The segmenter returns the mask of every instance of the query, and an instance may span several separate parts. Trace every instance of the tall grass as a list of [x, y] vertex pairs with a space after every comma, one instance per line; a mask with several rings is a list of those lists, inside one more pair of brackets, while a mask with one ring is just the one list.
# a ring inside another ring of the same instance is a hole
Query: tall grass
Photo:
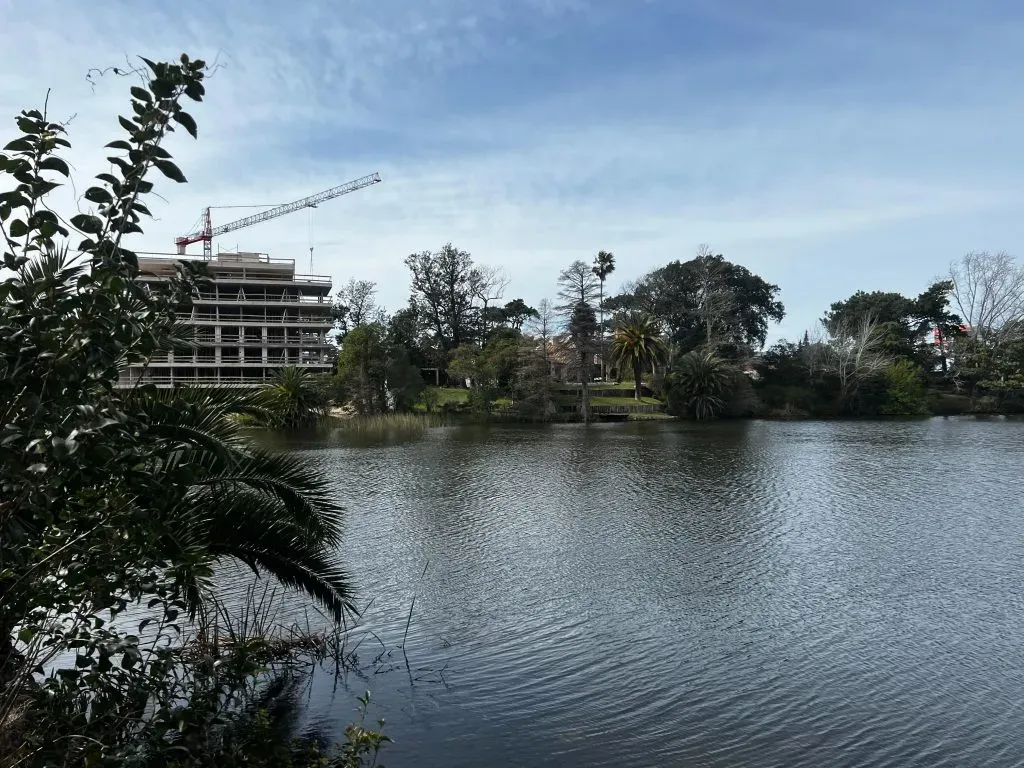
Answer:
[[361, 438], [412, 437], [423, 435], [427, 429], [444, 425], [445, 421], [440, 415], [419, 413], [388, 413], [368, 416], [357, 416], [335, 420], [334, 423], [343, 433]]

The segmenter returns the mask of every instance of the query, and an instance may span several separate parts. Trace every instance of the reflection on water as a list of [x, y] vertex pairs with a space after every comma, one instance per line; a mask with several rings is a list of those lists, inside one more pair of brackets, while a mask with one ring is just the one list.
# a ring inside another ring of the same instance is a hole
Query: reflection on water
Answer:
[[[482, 765], [916, 766], [1015, 765], [1024, 759], [1024, 711], [1019, 704], [1024, 676], [1024, 509], [1024, 422], [939, 419], [904, 423], [746, 423], [705, 425], [649, 423], [583, 426], [444, 428], [416, 440], [356, 447], [324, 434], [283, 444], [329, 472], [349, 510], [345, 556], [364, 597], [374, 599], [365, 621], [390, 647], [400, 643], [413, 591], [418, 596], [407, 646], [411, 668], [338, 682], [324, 672], [306, 693], [308, 726], [339, 737], [355, 706], [349, 691], [373, 690], [373, 715], [388, 719], [390, 768]], [[427, 672], [444, 668], [444, 682]]]

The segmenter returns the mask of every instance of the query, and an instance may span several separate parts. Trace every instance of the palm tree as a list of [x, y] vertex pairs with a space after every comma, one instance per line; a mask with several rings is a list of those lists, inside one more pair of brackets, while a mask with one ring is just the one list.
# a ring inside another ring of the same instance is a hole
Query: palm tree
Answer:
[[728, 363], [715, 355], [712, 351], [693, 351], [681, 357], [678, 362], [673, 384], [670, 390], [670, 400], [678, 400], [695, 419], [702, 420], [715, 418], [724, 407], [733, 385], [733, 375]]
[[603, 296], [603, 288], [607, 276], [613, 272], [615, 268], [613, 253], [601, 249], [596, 256], [592, 271], [599, 279], [599, 301], [601, 345], [602, 369], [602, 378], [606, 377], [605, 352], [605, 336]]
[[625, 368], [631, 368], [634, 375], [634, 395], [636, 400], [641, 400], [642, 376], [645, 370], [664, 363], [668, 352], [667, 346], [662, 338], [658, 322], [649, 315], [634, 314], [623, 317], [616, 323], [611, 348], [611, 358], [620, 371]]
[[156, 535], [154, 558], [178, 564], [178, 584], [193, 615], [210, 594], [206, 564], [227, 560], [238, 561], [286, 586], [305, 593], [340, 620], [345, 611], [354, 611], [349, 580], [335, 555], [340, 545], [342, 512], [326, 478], [302, 459], [261, 449], [246, 439], [229, 415], [243, 412], [262, 420], [270, 417], [259, 394], [237, 390], [211, 390], [184, 388], [177, 390], [142, 389], [125, 398], [124, 409], [148, 423], [149, 471], [173, 498], [152, 510]]
[[269, 424], [286, 429], [295, 429], [314, 426], [326, 416], [328, 407], [328, 399], [324, 389], [316, 378], [306, 370], [293, 366], [287, 366], [277, 371], [273, 379], [264, 390], [262, 396], [270, 417]]

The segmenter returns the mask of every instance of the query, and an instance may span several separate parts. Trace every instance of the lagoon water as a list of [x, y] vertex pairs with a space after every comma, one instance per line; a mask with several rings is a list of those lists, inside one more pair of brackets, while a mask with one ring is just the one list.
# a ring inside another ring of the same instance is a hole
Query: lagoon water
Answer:
[[[364, 676], [319, 671], [301, 693], [302, 727], [338, 738], [353, 715], [354, 693], [372, 690], [371, 718], [384, 717], [393, 742], [382, 755], [388, 768], [456, 768], [486, 765], [547, 766], [1007, 766], [1024, 764], [1024, 420], [936, 419], [901, 423], [642, 423], [532, 427], [488, 426], [442, 428], [402, 443], [350, 445], [335, 436], [284, 443], [330, 474], [349, 509], [344, 556], [367, 610], [363, 622], [392, 654], [373, 662], [383, 646], [369, 635], [359, 650]], [[415, 603], [403, 658], [399, 650], [414, 593]]]

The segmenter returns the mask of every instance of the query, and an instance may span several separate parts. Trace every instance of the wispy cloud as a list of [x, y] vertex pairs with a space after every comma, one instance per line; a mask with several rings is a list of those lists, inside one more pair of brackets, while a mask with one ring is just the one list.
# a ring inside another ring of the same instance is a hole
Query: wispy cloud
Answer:
[[[707, 242], [782, 286], [791, 315], [778, 331], [794, 337], [833, 301], [860, 287], [916, 291], [948, 261], [970, 247], [1014, 248], [1024, 229], [1014, 211], [1020, 203], [1022, 66], [1017, 55], [1024, 32], [1024, 11], [998, 0], [870, 3], [832, 8], [805, 0], [783, 0], [768, 7], [754, 0], [622, 3], [605, 0], [532, 0], [518, 4], [436, 0], [165, 3], [142, 6], [119, 0], [101, 0], [89, 6], [40, 0], [13, 13], [13, 2], [0, 6], [7, 44], [1, 52], [0, 114], [39, 104], [49, 86], [54, 115], [72, 115], [73, 162], [83, 177], [103, 169], [101, 146], [117, 134], [115, 114], [125, 108], [126, 83], [105, 76], [89, 87], [87, 69], [121, 64], [126, 53], [165, 58], [186, 51], [223, 64], [209, 83], [207, 102], [195, 110], [202, 140], [175, 140], [173, 150], [191, 183], [185, 187], [166, 185], [140, 249], [170, 251], [174, 236], [189, 230], [204, 206], [286, 202], [380, 168], [384, 183], [321, 207], [233, 234], [220, 244], [306, 260], [312, 239], [317, 271], [377, 280], [385, 302], [395, 308], [408, 294], [402, 259], [407, 253], [453, 241], [487, 263], [503, 264], [513, 278], [512, 291], [532, 302], [553, 292], [556, 274], [566, 263], [609, 247], [620, 257], [615, 278], [625, 280]], [[238, 211], [214, 211], [222, 222]]]

